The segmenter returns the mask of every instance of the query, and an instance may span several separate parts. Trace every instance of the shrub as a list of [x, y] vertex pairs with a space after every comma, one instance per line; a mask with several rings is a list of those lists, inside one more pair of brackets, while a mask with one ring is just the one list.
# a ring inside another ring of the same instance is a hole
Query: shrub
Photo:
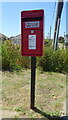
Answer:
[[2, 68], [2, 54], [1, 56], [2, 52], [2, 41], [0, 41], [0, 71]]
[[54, 51], [53, 58], [53, 72], [54, 70], [58, 72], [63, 72], [67, 71], [66, 58], [66, 51], [63, 49], [60, 50], [59, 48], [58, 50]]
[[47, 49], [49, 48], [45, 49], [44, 54], [43, 56], [38, 59], [38, 66], [41, 66], [44, 72], [45, 71], [51, 71], [52, 69], [52, 58], [53, 50], [51, 48]]
[[[40, 57], [38, 60], [38, 66], [40, 66], [41, 67], [43, 71], [48, 71], [61, 72], [68, 72], [68, 63], [67, 65], [68, 57], [66, 56], [66, 52], [63, 48], [62, 50], [59, 49], [55, 51], [51, 48], [48, 47], [48, 49], [46, 46], [43, 57]], [[67, 58], [66, 59], [66, 57], [67, 57]]]
[[20, 46], [18, 45], [11, 44], [13, 43], [9, 40], [8, 40], [6, 41], [2, 44], [2, 69], [5, 70], [11, 70], [18, 69], [16, 70], [23, 68], [21, 67], [25, 67], [29, 68], [30, 66], [30, 58], [28, 57], [29, 58], [21, 56], [20, 50]]
[[64, 43], [64, 37], [60, 36], [59, 39], [59, 43]]
[[49, 47], [47, 46], [52, 47], [52, 40], [46, 39], [44, 40], [45, 46]]
[[[0, 52], [1, 54], [0, 53], [0, 57], [1, 59], [1, 55], [2, 53], [2, 69], [5, 70], [20, 70], [22, 68], [30, 68], [30, 57], [28, 57], [22, 56], [20, 50], [21, 52], [20, 47], [21, 46], [17, 45], [11, 44], [13, 43], [9, 40], [5, 41], [0, 47]], [[47, 71], [62, 72], [68, 72], [68, 63], [67, 65], [68, 61], [68, 54], [65, 54], [68, 52], [68, 49], [67, 52], [63, 49], [59, 50], [61, 49], [59, 49], [55, 51], [50, 47], [52, 46], [47, 46], [46, 48], [45, 46], [44, 55], [41, 57], [37, 57], [37, 66], [41, 67], [43, 71]], [[3, 52], [1, 53], [1, 50]]]

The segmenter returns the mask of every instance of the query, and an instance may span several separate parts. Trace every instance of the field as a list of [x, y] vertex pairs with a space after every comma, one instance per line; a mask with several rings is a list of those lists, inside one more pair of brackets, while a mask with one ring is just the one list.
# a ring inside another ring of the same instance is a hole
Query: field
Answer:
[[2, 89], [1, 93], [2, 97], [2, 106], [1, 111], [3, 111], [3, 113], [2, 117], [5, 118], [44, 118], [48, 116], [50, 117], [55, 116], [61, 116], [65, 115], [64, 106], [66, 94], [66, 75], [61, 73], [51, 72], [44, 72], [38, 69], [36, 71], [36, 90], [35, 101], [35, 105], [36, 109], [35, 110], [31, 110], [30, 107], [30, 91], [31, 77], [31, 73], [30, 69], [24, 69], [18, 72], [17, 71], [11, 72], [7, 71], [3, 72], [1, 72], [0, 81], [0, 83], [2, 79]]

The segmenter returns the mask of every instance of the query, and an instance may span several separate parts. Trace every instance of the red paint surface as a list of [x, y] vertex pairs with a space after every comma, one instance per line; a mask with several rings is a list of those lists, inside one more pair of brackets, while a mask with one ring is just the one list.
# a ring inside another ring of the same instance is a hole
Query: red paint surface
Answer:
[[[28, 11], [22, 11], [21, 14], [21, 51], [23, 56], [42, 56], [43, 54], [43, 38], [44, 40], [43, 36], [43, 32], [44, 18], [44, 11], [42, 10], [32, 10]], [[28, 46], [28, 36], [30, 35], [36, 35], [36, 49], [29, 49]], [[37, 28], [25, 28], [25, 22], [32, 22], [33, 21], [39, 21], [40, 22], [40, 26]], [[31, 30], [34, 30], [34, 33], [31, 33]]]

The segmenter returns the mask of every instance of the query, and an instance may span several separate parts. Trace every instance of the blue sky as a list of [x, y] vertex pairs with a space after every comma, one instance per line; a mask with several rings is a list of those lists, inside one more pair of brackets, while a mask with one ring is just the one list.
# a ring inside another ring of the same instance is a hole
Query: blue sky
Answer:
[[[2, 19], [0, 19], [0, 24], [2, 21], [2, 29], [0, 29], [0, 33], [2, 33], [9, 37], [13, 35], [13, 36], [17, 35], [21, 33], [21, 11], [25, 10], [38, 9], [44, 9], [45, 13], [45, 22], [44, 29], [45, 27], [44, 34], [45, 37], [48, 36], [50, 25], [52, 26], [52, 37], [53, 39], [54, 30], [55, 18], [54, 16], [54, 20], [53, 18], [53, 14], [55, 5], [55, 2], [3, 2], [2, 5], [2, 15], [1, 13]], [[60, 28], [60, 33], [58, 34], [64, 36], [64, 32], [66, 32], [66, 25], [65, 27], [66, 21], [66, 7], [64, 2], [64, 7], [62, 13]], [[0, 5], [1, 7], [1, 2]], [[53, 21], [52, 23], [52, 19]]]

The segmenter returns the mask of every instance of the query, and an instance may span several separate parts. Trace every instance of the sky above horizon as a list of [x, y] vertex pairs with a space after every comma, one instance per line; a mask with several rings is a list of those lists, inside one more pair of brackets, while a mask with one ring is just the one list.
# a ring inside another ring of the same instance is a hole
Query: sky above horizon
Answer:
[[[1, 11], [0, 11], [2, 18], [0, 19], [0, 23], [2, 23], [1, 26], [2, 28], [0, 29], [0, 33], [2, 33], [6, 35], [8, 37], [13, 36], [17, 36], [15, 35], [21, 34], [21, 11], [27, 10], [38, 9], [44, 9], [45, 13], [45, 17], [44, 22], [45, 20], [44, 29], [44, 35], [46, 39], [46, 35], [47, 37], [49, 32], [50, 26], [51, 25], [52, 29], [51, 36], [53, 39], [54, 31], [55, 17], [56, 17], [55, 14], [53, 19], [53, 17], [55, 4], [57, 3], [53, 2], [2, 2], [4, 3], [0, 3], [1, 9], [0, 7]], [[64, 5], [62, 13], [61, 20], [60, 29], [59, 36], [64, 36], [64, 32], [66, 32], [66, 3], [64, 3]]]

